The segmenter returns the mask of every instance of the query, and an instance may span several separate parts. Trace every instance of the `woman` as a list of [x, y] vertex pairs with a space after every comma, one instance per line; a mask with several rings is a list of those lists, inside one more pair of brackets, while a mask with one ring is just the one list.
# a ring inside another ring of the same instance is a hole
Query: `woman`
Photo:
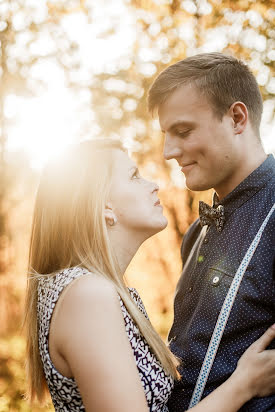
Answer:
[[[30, 251], [26, 314], [27, 338], [27, 364], [30, 387], [30, 397], [42, 400], [48, 386], [56, 411], [130, 412], [168, 411], [166, 404], [172, 389], [174, 380], [179, 378], [177, 370], [178, 361], [169, 350], [151, 326], [139, 295], [134, 289], [127, 289], [123, 279], [123, 274], [141, 244], [148, 238], [166, 227], [167, 222], [157, 197], [159, 186], [143, 179], [119, 143], [111, 140], [85, 141], [72, 147], [63, 158], [54, 162], [45, 169], [37, 195], [33, 222]], [[270, 328], [242, 357], [234, 374], [219, 388], [195, 407], [194, 412], [220, 411], [231, 412], [236, 411], [253, 396], [265, 396], [275, 390], [275, 358], [270, 351], [263, 351], [275, 336], [275, 329]]]

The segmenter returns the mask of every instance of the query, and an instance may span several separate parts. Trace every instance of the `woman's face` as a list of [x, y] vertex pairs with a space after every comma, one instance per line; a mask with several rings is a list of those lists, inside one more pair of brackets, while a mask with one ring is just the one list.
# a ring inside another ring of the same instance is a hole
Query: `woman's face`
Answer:
[[154, 183], [146, 180], [140, 176], [138, 169], [135, 163], [130, 159], [126, 153], [120, 150], [115, 150], [115, 159], [110, 197], [110, 205], [117, 219], [117, 224], [133, 234], [138, 233], [144, 236], [144, 240], [149, 237], [162, 230], [167, 226], [167, 219], [163, 215], [163, 209], [159, 202], [158, 195], [159, 187]]

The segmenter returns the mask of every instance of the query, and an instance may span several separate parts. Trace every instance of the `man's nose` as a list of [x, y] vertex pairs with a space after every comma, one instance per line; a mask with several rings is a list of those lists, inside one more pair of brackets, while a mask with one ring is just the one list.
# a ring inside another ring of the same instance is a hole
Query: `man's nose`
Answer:
[[165, 137], [165, 141], [164, 146], [163, 155], [166, 160], [175, 159], [181, 156], [181, 150], [176, 143], [176, 139], [172, 139], [168, 134]]

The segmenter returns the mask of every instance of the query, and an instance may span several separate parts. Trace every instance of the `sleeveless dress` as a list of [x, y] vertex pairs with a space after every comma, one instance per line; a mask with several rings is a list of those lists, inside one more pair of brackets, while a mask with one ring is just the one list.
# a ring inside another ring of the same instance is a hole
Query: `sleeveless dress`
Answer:
[[[38, 283], [38, 298], [37, 307], [39, 334], [38, 334], [40, 354], [46, 379], [54, 406], [57, 412], [74, 412], [85, 411], [81, 396], [74, 378], [67, 378], [57, 371], [51, 360], [49, 352], [49, 335], [50, 323], [54, 308], [59, 296], [65, 287], [75, 279], [81, 276], [89, 274], [89, 271], [80, 267], [73, 267], [59, 272], [53, 276], [40, 276]], [[152, 352], [130, 315], [118, 294], [125, 325], [125, 330], [129, 340], [146, 397], [148, 406], [150, 412], [169, 412], [166, 404], [173, 388], [174, 384], [173, 378], [165, 373], [160, 363]], [[129, 288], [130, 295], [142, 313], [148, 318], [144, 305], [138, 293], [135, 289]]]

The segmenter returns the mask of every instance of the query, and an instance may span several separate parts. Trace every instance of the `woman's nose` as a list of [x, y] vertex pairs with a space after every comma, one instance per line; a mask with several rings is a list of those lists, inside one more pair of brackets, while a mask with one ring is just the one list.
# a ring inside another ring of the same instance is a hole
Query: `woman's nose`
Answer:
[[158, 192], [159, 190], [159, 185], [157, 183], [153, 182], [152, 181], [153, 187], [152, 194], [154, 192]]

